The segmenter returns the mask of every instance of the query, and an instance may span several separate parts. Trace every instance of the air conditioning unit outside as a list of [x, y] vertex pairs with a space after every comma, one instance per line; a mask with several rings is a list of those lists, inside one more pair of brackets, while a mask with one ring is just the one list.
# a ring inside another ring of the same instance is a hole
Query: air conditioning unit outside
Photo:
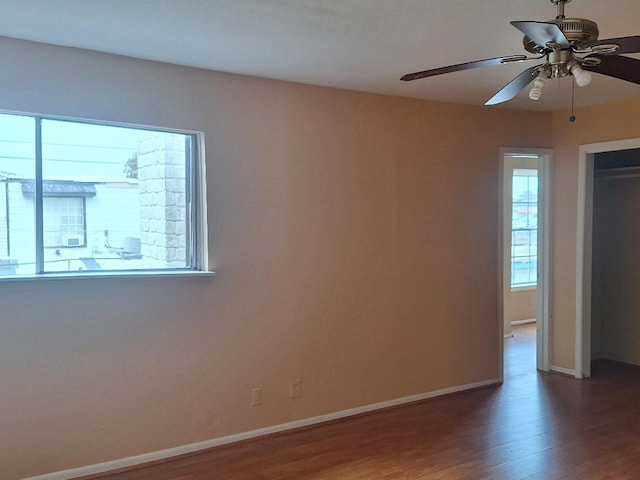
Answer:
[[63, 246], [66, 247], [77, 247], [82, 246], [84, 242], [84, 238], [83, 235], [73, 234], [66, 234], [68, 235], [63, 235], [62, 242], [63, 240]]

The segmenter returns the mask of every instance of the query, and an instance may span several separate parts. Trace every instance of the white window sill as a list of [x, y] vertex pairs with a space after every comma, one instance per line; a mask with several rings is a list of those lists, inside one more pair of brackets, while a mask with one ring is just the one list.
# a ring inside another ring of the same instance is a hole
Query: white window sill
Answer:
[[47, 273], [35, 275], [5, 276], [0, 278], [0, 282], [5, 282], [42, 281], [68, 279], [76, 280], [85, 279], [108, 278], [149, 278], [172, 277], [211, 277], [215, 276], [215, 271], [204, 271], [188, 270], [151, 270], [129, 271], [88, 272], [82, 273]]

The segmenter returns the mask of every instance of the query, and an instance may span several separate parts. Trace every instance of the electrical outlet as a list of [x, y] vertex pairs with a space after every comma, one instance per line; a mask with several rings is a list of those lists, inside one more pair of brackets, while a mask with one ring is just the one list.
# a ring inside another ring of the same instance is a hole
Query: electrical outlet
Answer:
[[302, 394], [301, 385], [301, 381], [300, 379], [290, 380], [290, 398], [293, 399], [300, 398]]
[[258, 406], [262, 404], [262, 388], [257, 387], [259, 388], [253, 388], [251, 391], [251, 406]]

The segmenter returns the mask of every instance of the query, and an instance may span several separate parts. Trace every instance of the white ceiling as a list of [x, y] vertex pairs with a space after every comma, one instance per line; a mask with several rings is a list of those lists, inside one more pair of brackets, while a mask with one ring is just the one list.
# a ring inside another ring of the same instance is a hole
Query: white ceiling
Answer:
[[[209, 69], [361, 91], [480, 105], [525, 68], [536, 63], [516, 64], [471, 70], [409, 82], [399, 82], [400, 75], [410, 72], [498, 56], [527, 53], [522, 49], [522, 34], [508, 23], [512, 20], [549, 20], [555, 18], [557, 8], [547, 0], [54, 0], [0, 0], [0, 35]], [[640, 0], [574, 0], [566, 6], [568, 17], [588, 18], [599, 23], [600, 39], [640, 34]], [[589, 87], [576, 88], [576, 107], [640, 95], [640, 85], [595, 74]], [[537, 110], [556, 110], [570, 107], [571, 79], [550, 82], [540, 102], [529, 101], [525, 91], [504, 107]]]

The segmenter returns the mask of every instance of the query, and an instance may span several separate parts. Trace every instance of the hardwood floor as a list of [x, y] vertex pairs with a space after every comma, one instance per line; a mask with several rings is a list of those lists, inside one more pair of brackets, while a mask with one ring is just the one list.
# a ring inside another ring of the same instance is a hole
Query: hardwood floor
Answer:
[[594, 366], [592, 379], [578, 380], [559, 374], [538, 373], [535, 369], [535, 326], [525, 325], [514, 328], [515, 336], [505, 340], [505, 381], [503, 385], [450, 395], [306, 429], [216, 449], [167, 462], [116, 474], [90, 477], [110, 480], [307, 479], [474, 479], [545, 479], [640, 479], [640, 368], [604, 362]]

